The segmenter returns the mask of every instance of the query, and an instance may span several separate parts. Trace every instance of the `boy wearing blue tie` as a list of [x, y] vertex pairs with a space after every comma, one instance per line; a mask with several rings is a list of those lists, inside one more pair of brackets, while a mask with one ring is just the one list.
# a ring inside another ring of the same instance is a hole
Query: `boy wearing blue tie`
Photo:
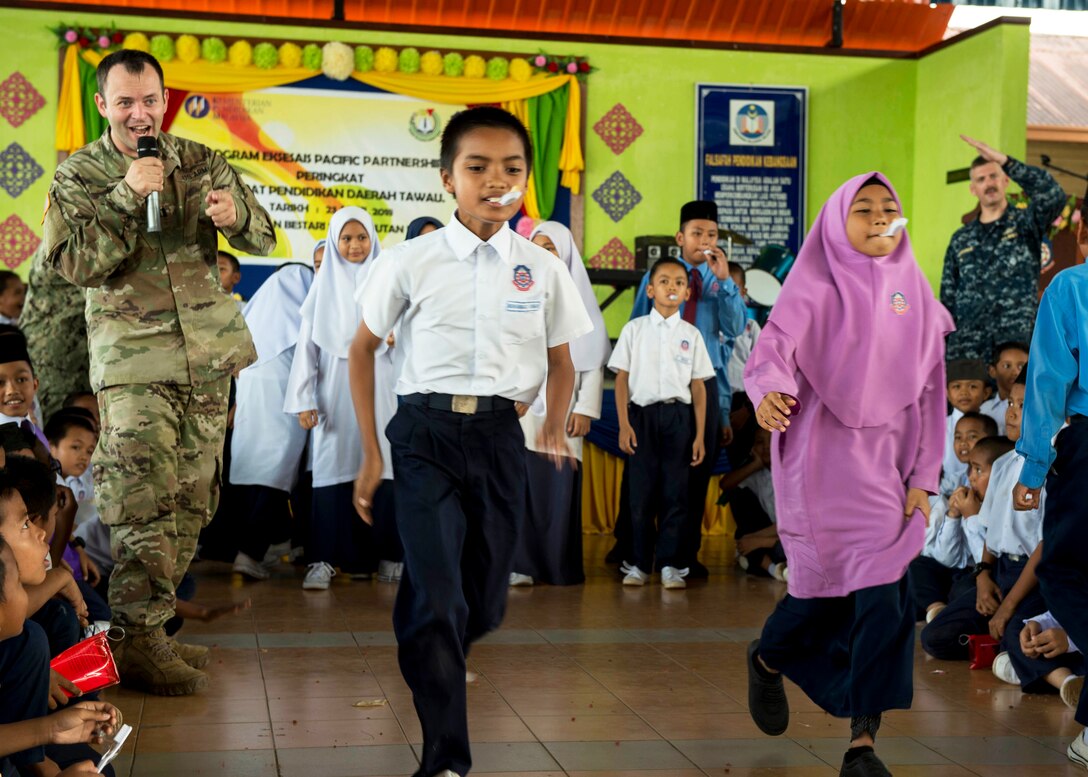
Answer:
[[593, 330], [586, 309], [565, 265], [547, 251], [512, 232], [507, 222], [517, 212], [533, 157], [529, 136], [518, 118], [498, 108], [484, 107], [462, 111], [449, 120], [441, 141], [441, 174], [445, 190], [456, 197], [457, 210], [449, 225], [382, 252], [361, 294], [362, 322], [348, 355], [352, 392], [364, 447], [364, 463], [355, 488], [356, 509], [370, 523], [373, 496], [383, 470], [375, 422], [374, 353], [395, 326], [401, 367], [396, 386], [400, 406], [386, 429], [393, 460], [396, 522], [404, 547], [404, 568], [393, 616], [401, 670], [412, 692], [424, 739], [417, 777], [464, 777], [471, 767], [466, 705], [465, 656], [473, 643], [502, 622], [518, 533], [525, 515], [526, 451], [515, 403], [532, 403], [546, 377], [548, 414], [535, 446], [560, 461], [566, 450], [565, 425], [575, 377], [567, 343]]

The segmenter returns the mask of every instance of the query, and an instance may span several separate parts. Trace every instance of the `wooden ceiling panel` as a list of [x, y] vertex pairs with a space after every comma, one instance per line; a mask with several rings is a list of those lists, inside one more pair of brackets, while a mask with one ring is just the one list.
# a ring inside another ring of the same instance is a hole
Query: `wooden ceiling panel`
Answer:
[[[461, 34], [475, 29], [485, 34], [506, 33], [513, 37], [560, 35], [652, 43], [662, 41], [702, 44], [724, 44], [824, 48], [830, 40], [833, 0], [579, 0], [342, 0], [345, 22], [366, 25], [389, 25], [454, 30]], [[931, 7], [927, 0], [847, 0], [843, 6], [844, 50], [915, 53], [941, 42], [954, 6], [944, 3]], [[72, 0], [62, 3], [41, 0], [41, 5], [152, 10], [159, 13], [173, 11], [221, 16], [247, 16], [327, 22], [333, 17], [336, 0], [105, 0]]]

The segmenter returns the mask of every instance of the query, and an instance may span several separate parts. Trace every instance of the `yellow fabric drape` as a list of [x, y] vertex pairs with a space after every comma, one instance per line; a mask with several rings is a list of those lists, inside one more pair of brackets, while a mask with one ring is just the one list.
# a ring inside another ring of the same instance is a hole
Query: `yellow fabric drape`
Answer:
[[[587, 441], [583, 445], [582, 470], [582, 516], [583, 534], [611, 534], [615, 526], [620, 501], [622, 477], [624, 465], [623, 460], [604, 451]], [[702, 533], [709, 536], [732, 535], [736, 529], [730, 509], [716, 504], [721, 494], [717, 477], [712, 477], [708, 490], [704, 511]]]
[[[351, 77], [360, 82], [386, 91], [444, 104], [513, 104], [564, 87], [570, 89], [560, 158], [561, 184], [570, 188], [573, 194], [580, 193], [580, 174], [585, 168], [581, 142], [581, 105], [580, 86], [576, 77], [568, 74], [551, 75], [537, 74], [527, 81], [457, 78], [400, 73], [354, 72]], [[301, 68], [282, 68], [264, 69], [251, 65], [243, 67], [199, 61], [188, 65], [176, 60], [162, 64], [166, 87], [189, 91], [228, 93], [251, 91], [285, 85], [313, 77], [316, 71]], [[82, 55], [85, 61], [96, 67], [104, 56], [101, 52], [85, 50]], [[77, 46], [69, 46], [64, 66], [71, 59], [74, 69]], [[527, 125], [528, 111], [526, 106], [519, 116]], [[539, 219], [537, 206], [529, 215]], [[58, 149], [61, 125], [58, 118]], [[74, 99], [80, 99], [77, 87]], [[78, 86], [78, 70], [74, 82]]]
[[[536, 176], [535, 170], [529, 173], [524, 200], [524, 205], [527, 216], [535, 220], [541, 220], [541, 214], [537, 197]], [[529, 132], [529, 112], [527, 99], [521, 99], [502, 103], [502, 107], [517, 117]]]
[[58, 108], [55, 145], [57, 150], [72, 153], [83, 146], [86, 142], [83, 112], [83, 100], [78, 58], [78, 46], [68, 46], [63, 63]]

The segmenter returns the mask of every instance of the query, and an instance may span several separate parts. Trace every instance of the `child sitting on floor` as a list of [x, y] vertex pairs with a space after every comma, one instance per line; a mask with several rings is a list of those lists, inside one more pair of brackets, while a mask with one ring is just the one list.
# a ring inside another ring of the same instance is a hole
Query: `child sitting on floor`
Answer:
[[966, 413], [978, 413], [984, 401], [989, 397], [990, 393], [987, 383], [988, 376], [985, 365], [980, 360], [954, 360], [947, 365], [947, 397], [952, 409], [947, 418], [946, 440], [940, 487], [940, 494], [948, 495], [961, 486], [967, 467], [956, 457], [955, 428], [960, 418]]
[[765, 574], [785, 583], [789, 579], [786, 557], [777, 533], [773, 482], [771, 474], [771, 433], [764, 429], [758, 429], [749, 462], [719, 479], [722, 494], [719, 504], [729, 504], [736, 525], [737, 559], [739, 566], [750, 574]]
[[1029, 354], [1029, 348], [1026, 344], [1018, 342], [1007, 342], [996, 345], [991, 363], [988, 368], [988, 374], [996, 385], [996, 393], [984, 402], [981, 408], [982, 413], [991, 417], [997, 422], [1000, 434], [1005, 435], [1005, 414], [1008, 407], [1011, 389], [1016, 379], [1027, 362]]

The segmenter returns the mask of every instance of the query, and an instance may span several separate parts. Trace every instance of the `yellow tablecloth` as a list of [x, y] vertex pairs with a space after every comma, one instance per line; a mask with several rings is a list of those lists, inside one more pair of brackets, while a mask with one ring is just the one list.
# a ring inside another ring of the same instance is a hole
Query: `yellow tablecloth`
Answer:
[[[583, 446], [582, 473], [582, 524], [584, 534], [612, 534], [619, 508], [624, 460], [605, 452], [586, 440]], [[711, 479], [707, 494], [703, 520], [703, 535], [732, 535], [736, 529], [729, 507], [720, 507], [717, 502], [721, 492], [718, 483], [719, 478], [715, 476]]]

